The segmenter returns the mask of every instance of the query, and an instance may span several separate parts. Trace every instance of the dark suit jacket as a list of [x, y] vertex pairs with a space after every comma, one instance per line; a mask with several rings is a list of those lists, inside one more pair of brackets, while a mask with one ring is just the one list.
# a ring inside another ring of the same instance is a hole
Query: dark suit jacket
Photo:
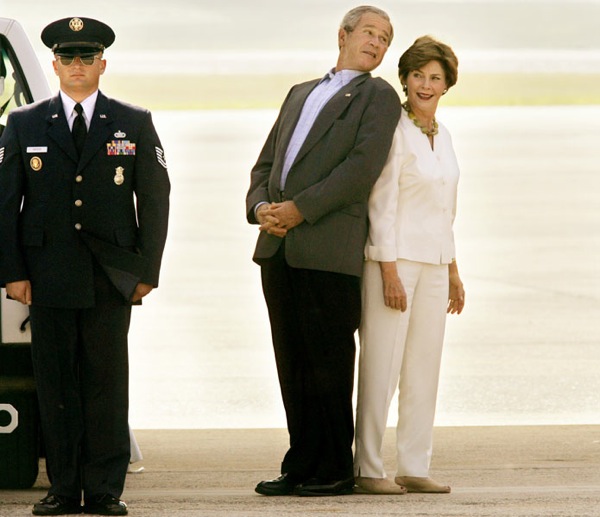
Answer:
[[90, 307], [94, 305], [93, 255], [126, 299], [139, 281], [158, 286], [161, 260], [167, 232], [170, 185], [161, 144], [148, 111], [106, 97], [100, 91], [82, 156], [78, 157], [59, 96], [13, 110], [0, 140], [0, 285], [28, 278], [32, 284], [32, 303], [46, 306], [70, 308]]
[[[323, 107], [299, 152], [286, 178], [285, 197], [294, 201], [305, 219], [303, 223], [289, 231], [285, 239], [286, 261], [293, 267], [335, 272], [357, 276], [362, 274], [364, 246], [367, 234], [367, 205], [369, 193], [384, 166], [400, 114], [400, 103], [396, 91], [384, 80], [364, 73], [344, 87]], [[293, 86], [284, 102], [274, 126], [251, 173], [251, 184], [246, 200], [247, 216], [249, 223], [257, 223], [253, 208], [260, 202], [280, 202], [279, 184], [286, 150], [306, 99], [319, 80], [314, 80]], [[259, 262], [275, 254], [284, 239], [260, 232], [253, 260]]]

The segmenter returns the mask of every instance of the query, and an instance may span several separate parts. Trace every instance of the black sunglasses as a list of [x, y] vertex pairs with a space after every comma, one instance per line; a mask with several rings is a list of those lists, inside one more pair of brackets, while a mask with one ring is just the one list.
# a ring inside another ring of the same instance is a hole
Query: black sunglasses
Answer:
[[83, 65], [89, 66], [93, 65], [96, 58], [101, 59], [96, 55], [87, 55], [73, 56], [57, 55], [56, 57], [59, 62], [64, 66], [70, 66], [74, 61], [78, 57]]

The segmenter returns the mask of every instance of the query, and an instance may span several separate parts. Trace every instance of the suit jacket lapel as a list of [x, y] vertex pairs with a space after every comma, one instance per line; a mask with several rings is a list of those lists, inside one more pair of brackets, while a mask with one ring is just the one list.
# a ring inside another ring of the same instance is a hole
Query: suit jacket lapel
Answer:
[[57, 95], [50, 100], [46, 119], [49, 125], [48, 128], [48, 134], [66, 154], [76, 162], [78, 161], [77, 151], [74, 144], [73, 138], [66, 119], [60, 95]]
[[321, 79], [317, 79], [303, 84], [298, 87], [298, 91], [294, 95], [290, 97], [285, 115], [282, 119], [282, 125], [277, 142], [278, 147], [272, 169], [275, 171], [274, 183], [279, 187], [282, 169], [286, 151], [299, 118], [306, 99], [310, 93], [317, 85]]
[[361, 84], [371, 75], [367, 73], [359, 76], [343, 87], [331, 98], [323, 108], [317, 117], [295, 159], [294, 164], [302, 159], [310, 150], [325, 134], [353, 100], [360, 92], [357, 88]]
[[109, 126], [112, 122], [108, 99], [99, 91], [96, 103], [94, 113], [91, 121], [90, 126], [81, 157], [78, 164], [78, 171], [84, 168], [97, 152], [99, 148], [105, 144], [110, 135], [111, 130]]

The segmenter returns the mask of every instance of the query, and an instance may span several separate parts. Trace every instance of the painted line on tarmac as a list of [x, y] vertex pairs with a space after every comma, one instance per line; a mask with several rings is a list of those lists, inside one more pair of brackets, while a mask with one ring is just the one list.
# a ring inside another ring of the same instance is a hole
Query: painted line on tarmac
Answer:
[[[264, 498], [256, 493], [252, 488], [245, 489], [223, 488], [201, 488], [199, 489], [126, 489], [122, 498], [135, 500], [143, 498], [155, 499], [160, 498], [186, 498], [196, 495], [220, 497], [225, 496], [234, 496], [238, 497], [249, 496]], [[600, 486], [596, 485], [575, 486], [558, 485], [554, 486], [514, 486], [474, 487], [454, 487], [450, 495], [473, 494], [518, 494], [551, 493], [555, 494], [562, 493], [568, 494], [583, 493], [600, 493]], [[415, 494], [407, 494], [408, 498], [419, 496], [441, 496], [437, 494]], [[372, 497], [368, 494], [354, 494], [354, 497]]]

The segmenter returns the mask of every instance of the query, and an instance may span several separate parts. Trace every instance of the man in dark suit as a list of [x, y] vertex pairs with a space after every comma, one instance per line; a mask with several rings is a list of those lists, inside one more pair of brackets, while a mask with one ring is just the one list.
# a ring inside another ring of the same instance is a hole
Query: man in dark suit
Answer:
[[339, 53], [337, 65], [325, 78], [296, 85], [291, 89], [251, 174], [251, 183], [246, 202], [248, 222], [261, 225], [254, 260], [261, 265], [263, 289], [269, 313], [276, 361], [290, 438], [290, 446], [282, 463], [280, 478], [258, 483], [256, 492], [266, 495], [336, 495], [350, 493], [354, 485], [352, 460], [353, 422], [352, 397], [355, 355], [354, 334], [359, 324], [361, 309], [360, 280], [367, 229], [367, 203], [370, 190], [383, 168], [400, 114], [400, 102], [395, 90], [382, 79], [371, 78], [370, 72], [380, 64], [393, 37], [392, 26], [386, 13], [374, 7], [364, 6], [351, 10], [344, 18], [338, 33]]
[[55, 54], [53, 65], [61, 85], [58, 96], [12, 111], [0, 142], [0, 281], [11, 298], [30, 306], [33, 362], [51, 488], [47, 496], [32, 508], [35, 515], [89, 514], [126, 515], [127, 506], [120, 500], [130, 456], [128, 421], [128, 363], [127, 340], [132, 303], [138, 303], [158, 284], [161, 259], [166, 238], [170, 187], [163, 150], [148, 111], [105, 97], [98, 89], [99, 79], [106, 66], [102, 51], [114, 42], [115, 34], [106, 24], [85, 17], [55, 21], [42, 31], [42, 40]]

